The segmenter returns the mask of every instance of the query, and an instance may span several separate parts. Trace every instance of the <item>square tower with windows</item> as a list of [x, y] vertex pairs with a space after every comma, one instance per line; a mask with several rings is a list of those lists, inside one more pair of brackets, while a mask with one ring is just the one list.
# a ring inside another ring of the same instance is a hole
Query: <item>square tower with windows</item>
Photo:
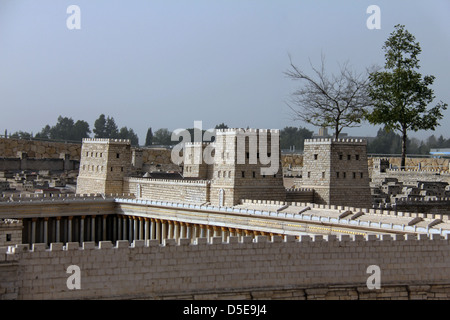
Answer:
[[212, 205], [229, 206], [238, 204], [242, 199], [269, 200], [285, 201], [286, 194], [283, 182], [279, 141], [279, 130], [253, 129], [217, 129], [214, 145], [214, 160], [210, 197]]
[[97, 193], [123, 193], [123, 178], [130, 174], [132, 161], [132, 153], [130, 140], [124, 139], [83, 139], [80, 162], [79, 174], [77, 180], [77, 186], [76, 193], [82, 194]]
[[366, 140], [358, 139], [305, 139], [304, 146], [302, 178], [299, 182], [302, 187], [310, 188], [314, 189], [314, 203], [348, 206], [363, 208], [371, 208], [372, 204], [369, 175], [368, 171], [367, 148], [367, 144]]
[[[212, 145], [208, 143], [202, 142], [189, 142], [185, 143], [183, 151], [183, 177], [188, 178], [195, 178], [205, 180], [212, 178], [212, 173], [213, 167], [212, 163], [208, 162], [208, 159], [205, 159], [205, 148], [207, 152]], [[214, 155], [213, 150], [210, 154]]]

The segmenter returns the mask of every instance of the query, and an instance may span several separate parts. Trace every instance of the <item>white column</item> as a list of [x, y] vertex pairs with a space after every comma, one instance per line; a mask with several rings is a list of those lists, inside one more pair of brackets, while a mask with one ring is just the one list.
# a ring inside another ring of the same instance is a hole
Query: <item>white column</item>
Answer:
[[150, 234], [149, 239], [156, 239], [155, 228], [156, 230], [156, 223], [158, 222], [154, 220], [156, 219], [150, 219]]
[[31, 223], [31, 243], [36, 243], [36, 220], [37, 220], [36, 218], [32, 218]]
[[207, 236], [209, 242], [210, 240], [214, 235], [214, 231], [213, 227], [208, 225], [207, 227], [206, 225], [207, 231]]
[[167, 237], [168, 239], [172, 239], [173, 237], [173, 223], [174, 222], [170, 221], [165, 222], [167, 223], [168, 227]]
[[156, 230], [155, 235], [155, 239], [159, 240], [161, 243], [161, 220], [157, 219], [155, 219], [155, 226]]
[[224, 227], [221, 227], [222, 235], [222, 240], [223, 242], [227, 242], [228, 240], [228, 228]]
[[117, 219], [118, 219], [117, 224], [117, 239], [119, 240], [123, 240], [123, 235], [122, 224], [122, 220], [123, 220], [122, 216], [118, 216]]
[[56, 219], [56, 231], [55, 240], [56, 242], [60, 242], [60, 219], [62, 218], [58, 217]]
[[168, 224], [166, 220], [161, 220], [162, 228], [162, 240], [168, 238]]
[[44, 217], [43, 233], [44, 239], [43, 237], [43, 241], [46, 245], [48, 242], [48, 218], [46, 217], [45, 219]]
[[138, 240], [138, 219], [134, 217], [133, 218], [133, 230], [134, 228], [133, 233], [134, 231], [133, 238], [134, 240]]
[[138, 239], [140, 240], [144, 240], [144, 221], [142, 217], [137, 218], [139, 219], [138, 224], [139, 222], [139, 235]]
[[117, 222], [117, 218], [114, 214], [112, 217], [112, 230], [111, 239], [114, 243], [117, 239], [118, 241], [118, 235]]
[[96, 241], [96, 229], [95, 222], [96, 216], [94, 215], [92, 216], [91, 217], [91, 241]]
[[128, 238], [129, 242], [132, 242], [133, 238], [133, 221], [131, 215], [128, 220]]
[[72, 242], [72, 221], [73, 217], [70, 216], [66, 219], [68, 219], [67, 226], [68, 224], [67, 229], [67, 242]]
[[186, 227], [185, 225], [186, 231], [186, 238], [190, 239], [194, 238], [192, 236], [192, 225], [188, 223], [185, 223]]
[[127, 229], [128, 231], [127, 225], [128, 219], [124, 216], [122, 216], [122, 226], [123, 230], [122, 235], [122, 240], [128, 240], [128, 236]]
[[174, 221], [174, 234], [173, 238], [177, 240], [179, 239], [180, 233], [180, 223], [178, 221]]
[[186, 235], [186, 224], [184, 222], [180, 222], [180, 238], [187, 238]]
[[103, 215], [102, 224], [102, 239], [104, 242], [107, 238], [107, 215]]
[[85, 216], [81, 216], [80, 223], [80, 235], [79, 242], [82, 243], [84, 242], [84, 230]]
[[197, 238], [199, 229], [199, 225], [195, 224], [191, 227], [192, 229], [192, 237], [193, 239]]
[[148, 218], [144, 218], [145, 222], [145, 235], [144, 240], [149, 240], [150, 238], [150, 219]]

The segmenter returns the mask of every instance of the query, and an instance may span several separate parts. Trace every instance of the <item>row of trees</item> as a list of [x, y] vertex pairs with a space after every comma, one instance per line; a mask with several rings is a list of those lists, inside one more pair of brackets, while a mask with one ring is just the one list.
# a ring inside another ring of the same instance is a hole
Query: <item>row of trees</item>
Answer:
[[[132, 128], [122, 127], [119, 129], [113, 117], [102, 114], [95, 120], [92, 132], [89, 125], [86, 121], [82, 120], [75, 121], [71, 118], [59, 116], [55, 125], [51, 126], [47, 124], [42, 130], [33, 136], [33, 132], [19, 131], [9, 134], [11, 138], [29, 139], [46, 140], [58, 140], [74, 142], [81, 142], [83, 138], [89, 138], [91, 133], [93, 133], [95, 138], [129, 139], [134, 147], [139, 145], [139, 138]], [[177, 144], [179, 141], [172, 141], [172, 132], [165, 128], [161, 128], [153, 133], [151, 126], [147, 131], [145, 142], [144, 146], [159, 145], [163, 145], [168, 146]], [[229, 128], [223, 122], [215, 127], [215, 129]], [[193, 141], [195, 128], [186, 129], [190, 132]], [[5, 131], [5, 137], [9, 136], [5, 129]], [[205, 130], [200, 133], [202, 138]]]
[[433, 91], [430, 87], [436, 78], [430, 75], [422, 76], [419, 72], [419, 61], [418, 56], [421, 52], [421, 47], [412, 34], [407, 31], [403, 25], [396, 25], [394, 30], [384, 44], [385, 60], [384, 71], [376, 67], [368, 68], [365, 73], [354, 73], [348, 65], [344, 64], [338, 73], [330, 76], [325, 72], [324, 59], [320, 68], [313, 68], [313, 76], [307, 74], [290, 61], [290, 69], [284, 73], [292, 80], [302, 82], [303, 86], [293, 92], [288, 105], [291, 109], [295, 118], [320, 127], [330, 127], [334, 129], [334, 135], [337, 139], [343, 128], [360, 126], [363, 120], [375, 125], [384, 125], [386, 134], [393, 131], [401, 135], [401, 150], [402, 156], [401, 167], [405, 167], [405, 161], [408, 144], [408, 132], [422, 130], [435, 130], [443, 116], [442, 111], [447, 109], [447, 104], [442, 101], [428, 109], [435, 97]]
[[[9, 136], [14, 138], [29, 139], [52, 140], [79, 141], [90, 136], [91, 131], [87, 122], [80, 120], [75, 122], [70, 118], [60, 116], [57, 123], [53, 126], [47, 125], [38, 133], [33, 137], [32, 133], [21, 131], [15, 132]], [[131, 128], [123, 127], [119, 129], [112, 117], [106, 117], [102, 114], [95, 122], [93, 132], [95, 138], [107, 138], [130, 139], [132, 144], [138, 146], [138, 137]], [[379, 129], [375, 138], [368, 143], [368, 153], [385, 154], [397, 154], [401, 153], [402, 147], [402, 136], [392, 131], [388, 131], [384, 128]], [[313, 131], [303, 127], [295, 127], [289, 126], [280, 130], [280, 148], [298, 151], [303, 151], [304, 139], [309, 139], [313, 137]], [[422, 141], [416, 138], [408, 139], [406, 145], [410, 154], [429, 154], [431, 148], [450, 148], [450, 138], [446, 139], [442, 135], [437, 138], [433, 135]], [[158, 129], [153, 135], [152, 128], [149, 128], [146, 135], [145, 146], [158, 145], [174, 145], [179, 142], [170, 140], [172, 133], [166, 128]], [[226, 124], [222, 123], [215, 126], [215, 129], [229, 128]], [[186, 129], [190, 132], [193, 140], [194, 135], [194, 128]]]
[[[19, 131], [9, 135], [11, 137], [26, 139], [53, 140], [59, 140], [75, 142], [81, 142], [82, 138], [90, 138], [91, 130], [89, 124], [83, 120], [78, 120], [75, 122], [72, 118], [59, 116], [55, 125], [51, 126], [48, 124], [42, 128], [40, 132], [36, 133], [34, 137], [32, 132]], [[138, 145], [139, 143], [137, 134], [132, 129], [125, 126], [119, 129], [113, 117], [107, 117], [103, 114], [101, 114], [94, 124], [93, 132], [95, 138], [129, 139], [133, 145]], [[5, 129], [5, 136], [7, 136], [7, 132]]]
[[[386, 131], [384, 128], [379, 129], [376, 137], [368, 143], [368, 153], [379, 154], [397, 154], [401, 153], [402, 147], [402, 136], [392, 131]], [[424, 155], [429, 154], [430, 150], [436, 148], [450, 148], [450, 139], [445, 139], [442, 135], [437, 138], [433, 134], [423, 141], [416, 138], [407, 139], [406, 145], [409, 153], [410, 154]]]

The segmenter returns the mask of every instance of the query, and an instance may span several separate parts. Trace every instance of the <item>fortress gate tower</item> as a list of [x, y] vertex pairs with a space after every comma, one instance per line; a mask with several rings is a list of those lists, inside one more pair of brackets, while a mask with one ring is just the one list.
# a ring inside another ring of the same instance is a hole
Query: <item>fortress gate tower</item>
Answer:
[[302, 180], [302, 187], [312, 188], [315, 190], [314, 195], [314, 203], [327, 204], [366, 208], [371, 208], [372, 202], [369, 181], [367, 153], [367, 141], [360, 139], [306, 139], [304, 143], [304, 150]]
[[131, 168], [131, 145], [130, 140], [118, 139], [83, 139], [81, 154], [79, 174], [77, 181], [77, 186], [76, 193], [123, 193], [123, 178], [129, 175]]

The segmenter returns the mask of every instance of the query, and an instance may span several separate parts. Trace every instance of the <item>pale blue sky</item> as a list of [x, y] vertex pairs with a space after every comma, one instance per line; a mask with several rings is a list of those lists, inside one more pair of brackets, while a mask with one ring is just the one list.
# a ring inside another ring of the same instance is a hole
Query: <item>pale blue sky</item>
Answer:
[[[337, 64], [347, 61], [359, 72], [372, 64], [384, 65], [384, 54], [381, 48], [396, 24], [404, 24], [421, 44], [421, 73], [436, 75], [435, 86], [436, 101], [441, 100], [450, 103], [450, 77], [449, 73], [450, 41], [450, 0], [418, 1], [371, 1], [357, 0], [333, 1], [315, 0], [277, 1], [251, 0], [117, 1], [51, 0], [0, 0], [0, 132], [21, 130], [37, 132], [47, 124], [54, 125], [59, 115], [88, 121], [92, 129], [95, 119], [102, 113], [114, 117], [118, 125], [131, 127], [137, 132], [142, 144], [148, 127], [176, 129], [193, 127], [194, 120], [202, 120], [204, 130], [224, 121], [231, 127], [280, 128], [287, 126], [305, 126], [300, 122], [292, 122], [285, 102], [296, 85], [282, 74], [289, 68], [288, 52], [292, 56], [295, 64], [309, 70], [308, 58], [317, 65], [323, 52], [329, 71], [336, 70]], [[81, 30], [70, 30], [66, 28], [67, 8], [72, 3], [81, 8]], [[377, 4], [381, 10], [381, 30], [370, 30], [366, 28], [367, 6]], [[450, 111], [446, 110], [442, 125], [434, 132], [450, 139]], [[357, 135], [375, 135], [377, 128], [366, 124], [360, 128], [344, 131]], [[420, 132], [417, 137], [429, 136], [430, 132]]]

